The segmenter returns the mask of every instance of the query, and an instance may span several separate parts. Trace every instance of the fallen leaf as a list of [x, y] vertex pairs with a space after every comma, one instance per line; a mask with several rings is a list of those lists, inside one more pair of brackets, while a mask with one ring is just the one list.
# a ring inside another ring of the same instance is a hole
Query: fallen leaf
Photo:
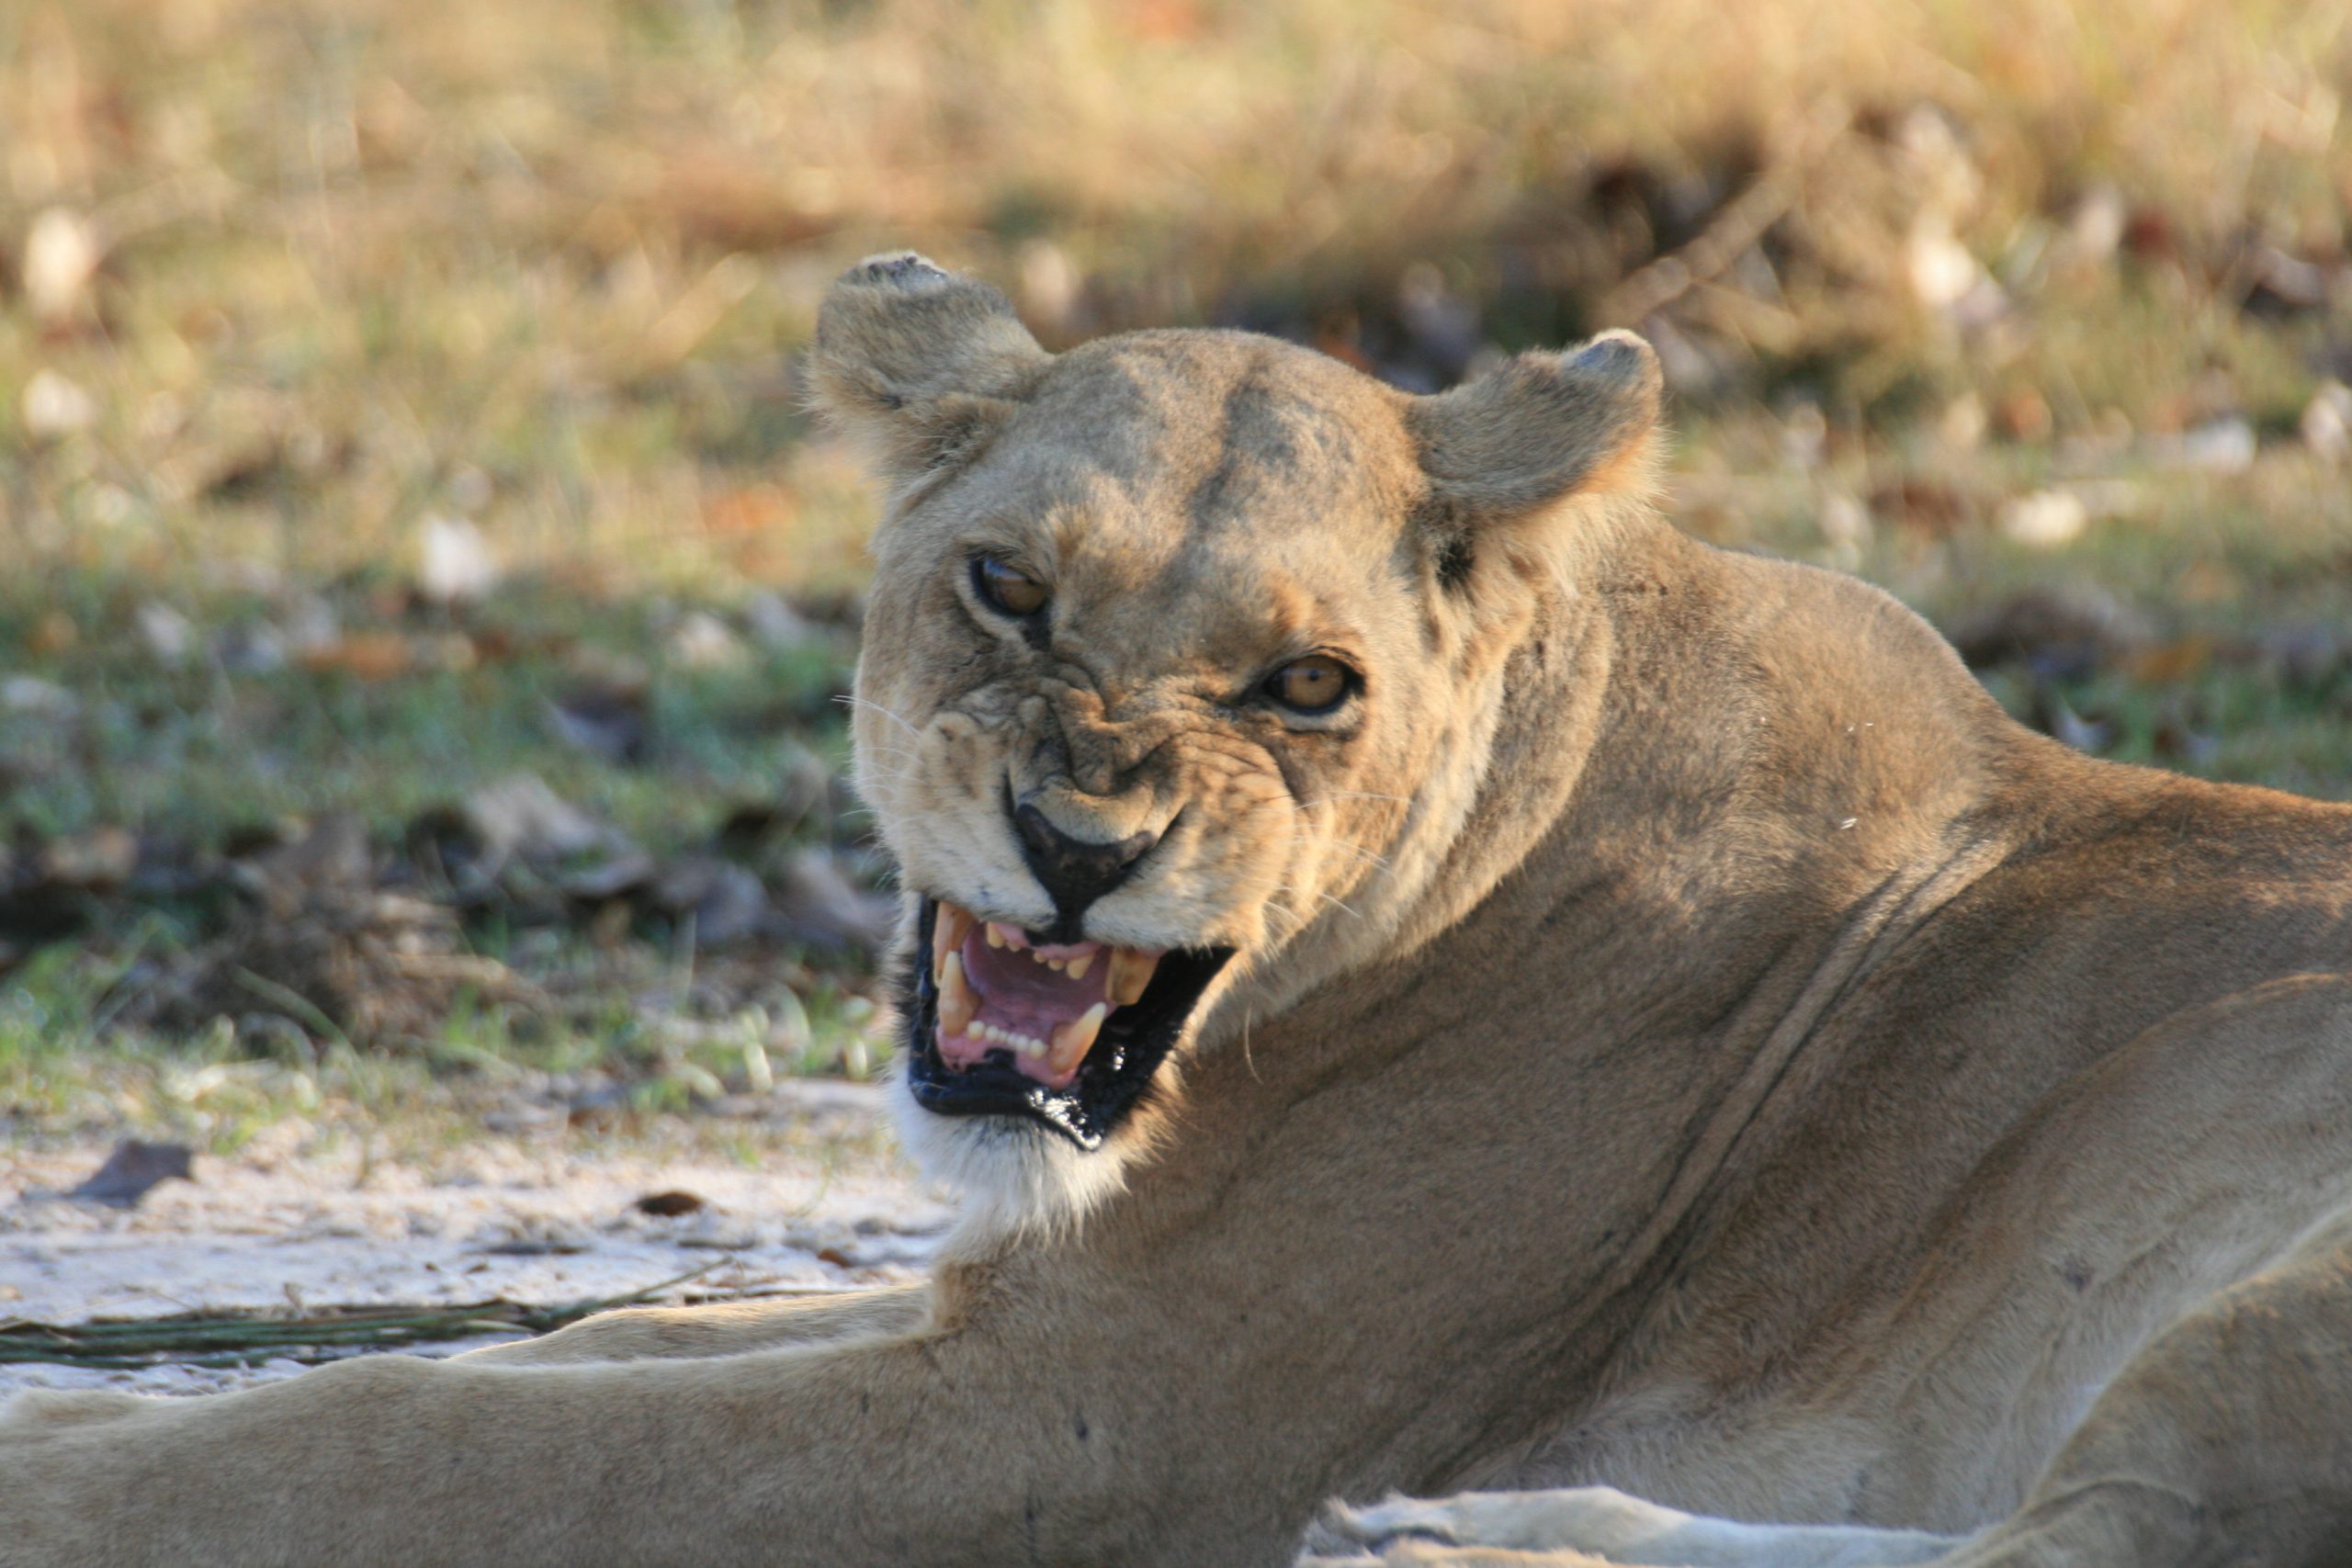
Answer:
[[2032, 718], [2035, 726], [2073, 749], [2088, 753], [2099, 752], [2112, 735], [2112, 727], [2088, 719], [2078, 714], [2055, 692], [2045, 688], [2039, 692]]
[[657, 1217], [675, 1217], [694, 1213], [707, 1207], [707, 1201], [698, 1195], [683, 1190], [668, 1190], [639, 1197], [633, 1206], [641, 1213]]
[[899, 906], [893, 897], [859, 889], [845, 876], [834, 857], [822, 850], [808, 850], [790, 859], [780, 876], [775, 897], [775, 913], [790, 934], [808, 944], [822, 947], [854, 947], [876, 955], [888, 946]]
[[2090, 517], [2084, 501], [2068, 490], [2041, 490], [2013, 500], [2002, 506], [1998, 519], [1999, 531], [2007, 538], [2031, 548], [2055, 549], [2075, 542], [2086, 530]]
[[2048, 587], [2031, 590], [1954, 621], [1947, 633], [1968, 664], [1978, 668], [2013, 661], [2024, 663], [2046, 679], [2074, 679], [2094, 673], [2113, 661], [2131, 657], [2154, 639], [2143, 620], [2106, 592], [2087, 588]]
[[2031, 444], [2039, 444], [2048, 439], [2052, 426], [2052, 418], [2047, 401], [2038, 390], [2031, 388], [2021, 388], [2003, 396], [1995, 406], [1994, 416], [1995, 426], [2008, 439]]
[[41, 858], [42, 878], [52, 887], [103, 891], [114, 888], [130, 880], [137, 868], [140, 849], [135, 835], [118, 826], [101, 826], [80, 835], [56, 840], [48, 845]]
[[501, 572], [486, 539], [476, 525], [462, 519], [435, 516], [426, 518], [422, 525], [418, 587], [424, 598], [442, 604], [481, 600], [496, 585]]
[[318, 892], [363, 890], [373, 886], [373, 861], [364, 821], [353, 812], [329, 812], [313, 822], [296, 839], [266, 849], [249, 863], [249, 874], [274, 897], [283, 900]]
[[618, 764], [639, 762], [645, 759], [649, 739], [648, 700], [642, 684], [635, 682], [593, 681], [580, 683], [548, 703], [547, 712], [549, 727], [560, 739], [608, 762]]
[[37, 440], [58, 439], [85, 431], [96, 423], [99, 412], [96, 401], [84, 389], [52, 369], [39, 369], [26, 383], [20, 400], [20, 415], [27, 434]]
[[707, 531], [722, 534], [761, 533], [789, 528], [797, 518], [799, 508], [794, 494], [778, 484], [766, 483], [741, 488], [723, 490], [704, 496], [700, 508], [700, 521]]
[[1865, 500], [1870, 515], [1892, 521], [1932, 538], [1949, 536], [1977, 513], [1977, 502], [1950, 483], [1917, 476], [1909, 476], [1872, 490]]
[[393, 632], [359, 633], [303, 649], [300, 660], [303, 668], [318, 673], [343, 672], [366, 681], [384, 681], [408, 672], [415, 663], [414, 651], [408, 638]]
[[2146, 684], [2177, 684], [2200, 674], [2212, 661], [2216, 648], [2210, 637], [2188, 636], [2142, 649], [2129, 660], [2129, 671], [2133, 679]]
[[525, 1257], [570, 1256], [590, 1251], [588, 1244], [575, 1239], [548, 1237], [544, 1238], [519, 1238], [499, 1242], [481, 1248], [482, 1252], [494, 1256]]
[[719, 617], [707, 611], [696, 611], [684, 616], [668, 639], [668, 652], [673, 662], [689, 669], [711, 670], [730, 668], [743, 664], [748, 653], [741, 639]]
[[755, 642], [773, 651], [791, 651], [818, 641], [822, 630], [779, 595], [764, 592], [752, 595], [744, 604], [742, 613], [745, 624]]
[[2333, 380], [2324, 383], [2306, 406], [2299, 423], [2299, 434], [2311, 452], [2324, 462], [2337, 466], [2352, 460], [2352, 388]]
[[71, 615], [62, 610], [51, 610], [40, 617], [27, 640], [28, 649], [38, 656], [51, 656], [70, 650], [79, 640], [78, 626]]
[[196, 641], [195, 626], [186, 615], [171, 606], [154, 600], [140, 604], [134, 615], [134, 625], [150, 655], [160, 664], [171, 669], [185, 663]]
[[517, 772], [473, 793], [465, 802], [461, 813], [489, 857], [499, 862], [518, 855], [527, 859], [558, 860], [599, 850], [622, 851], [627, 847], [616, 832], [587, 812], [560, 796], [538, 775]]
[[63, 208], [50, 208], [38, 215], [28, 229], [23, 249], [20, 279], [34, 318], [46, 325], [60, 325], [87, 311], [89, 285], [104, 258], [105, 246], [95, 224], [86, 217]]
[[2352, 666], [2352, 632], [2334, 624], [2322, 622], [2292, 625], [2272, 628], [2262, 635], [2256, 648], [2257, 656], [2274, 679], [2290, 687], [2308, 691], [2323, 691]]
[[693, 919], [695, 942], [700, 946], [723, 946], [765, 932], [774, 919], [766, 889], [753, 873], [711, 856], [687, 856], [663, 869], [654, 880], [650, 896], [654, 904], [678, 919]]
[[2239, 474], [2252, 466], [2258, 452], [2258, 437], [2251, 423], [2243, 417], [2228, 416], [2201, 423], [2176, 436], [2159, 436], [2150, 442], [2150, 456], [2154, 461], [2184, 469], [2220, 474]]
[[130, 1140], [122, 1141], [96, 1172], [63, 1196], [127, 1208], [135, 1206], [145, 1194], [163, 1181], [175, 1179], [192, 1181], [192, 1151], [183, 1145]]
[[80, 712], [80, 702], [69, 690], [53, 682], [30, 675], [0, 676], [0, 709], [12, 713], [61, 720], [72, 719]]

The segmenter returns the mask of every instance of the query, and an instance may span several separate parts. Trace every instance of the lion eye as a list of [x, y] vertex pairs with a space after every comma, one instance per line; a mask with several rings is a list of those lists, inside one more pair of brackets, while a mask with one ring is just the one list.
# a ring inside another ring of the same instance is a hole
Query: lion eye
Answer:
[[1337, 707], [1349, 692], [1350, 670], [1339, 660], [1327, 655], [1311, 655], [1281, 667], [1270, 676], [1264, 688], [1275, 701], [1300, 714], [1312, 716], [1328, 713]]
[[974, 585], [980, 598], [991, 608], [1012, 618], [1025, 619], [1040, 613], [1051, 599], [1047, 586], [1002, 560], [989, 557], [976, 558], [973, 569]]

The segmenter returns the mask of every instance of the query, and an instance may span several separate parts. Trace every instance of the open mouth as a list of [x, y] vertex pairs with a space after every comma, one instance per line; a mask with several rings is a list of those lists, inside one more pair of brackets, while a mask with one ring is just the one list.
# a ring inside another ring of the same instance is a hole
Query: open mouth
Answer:
[[920, 910], [918, 959], [905, 983], [909, 1088], [923, 1109], [946, 1115], [1027, 1115], [1090, 1151], [1099, 1146], [1140, 1099], [1212, 979], [1232, 955], [1232, 949], [1148, 951], [1093, 942], [1046, 943], [1018, 927], [981, 920], [957, 906], [925, 897]]

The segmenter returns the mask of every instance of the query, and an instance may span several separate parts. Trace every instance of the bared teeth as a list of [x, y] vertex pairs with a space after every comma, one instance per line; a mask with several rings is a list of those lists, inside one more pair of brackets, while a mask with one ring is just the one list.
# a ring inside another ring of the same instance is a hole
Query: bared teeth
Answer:
[[978, 1009], [978, 999], [967, 982], [959, 952], [949, 952], [944, 958], [938, 979], [939, 998], [937, 1010], [941, 1029], [945, 1035], [965, 1034]]
[[980, 1023], [970, 1026], [968, 1036], [1012, 1050], [1020, 1055], [1034, 1058], [1044, 1055], [1048, 1048], [1046, 1042], [992, 1024]]
[[1117, 1006], [1130, 1006], [1138, 1001], [1148, 987], [1159, 964], [1160, 955], [1119, 947], [1112, 953], [1106, 982], [1106, 994], [1109, 1001]]
[[935, 984], [943, 979], [947, 955], [959, 952], [976, 919], [967, 911], [942, 902], [934, 920], [933, 947], [933, 976]]
[[[1111, 1011], [1138, 1003], [1150, 985], [1163, 954], [1102, 943], [1086, 943], [1076, 956], [1050, 956], [1037, 951], [1023, 929], [999, 921], [982, 921], [971, 912], [941, 901], [933, 933], [933, 973], [938, 990], [937, 1017], [942, 1038], [959, 1037], [1004, 1047], [1025, 1060], [1041, 1060], [1054, 1080], [1066, 1081], [1088, 1057]], [[977, 928], [992, 949], [1025, 952], [1032, 961], [1078, 982], [1089, 978], [1102, 959], [1102, 997], [1078, 1017], [1052, 1027], [1049, 1041], [978, 1021], [982, 1000], [967, 977], [962, 955], [967, 942]]]
[[1047, 1065], [1056, 1077], [1065, 1076], [1076, 1068], [1094, 1044], [1108, 1011], [1107, 1004], [1098, 1001], [1078, 1019], [1054, 1027]]

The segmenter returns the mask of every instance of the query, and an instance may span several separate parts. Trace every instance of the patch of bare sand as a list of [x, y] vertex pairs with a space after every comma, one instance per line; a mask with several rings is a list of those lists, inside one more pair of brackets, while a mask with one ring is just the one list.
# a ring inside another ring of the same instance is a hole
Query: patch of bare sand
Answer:
[[[59, 1198], [106, 1157], [103, 1143], [0, 1153], [0, 1321], [153, 1316], [198, 1310], [396, 1303], [450, 1304], [502, 1298], [544, 1307], [624, 1294], [716, 1264], [684, 1289], [699, 1298], [888, 1283], [915, 1277], [951, 1215], [944, 1196], [919, 1184], [883, 1131], [876, 1089], [831, 1084], [819, 1113], [738, 1134], [725, 1149], [705, 1130], [664, 1137], [594, 1140], [560, 1128], [526, 1135], [486, 1135], [366, 1157], [357, 1137], [277, 1128], [231, 1158], [197, 1157], [194, 1182], [164, 1181], [130, 1211]], [[0, 1395], [37, 1387], [110, 1387], [160, 1393], [214, 1392], [303, 1370], [290, 1359], [232, 1371], [172, 1365], [113, 1371], [40, 1363], [0, 1365]], [[674, 1190], [704, 1200], [693, 1212], [666, 1218], [639, 1211], [638, 1199]], [[443, 1355], [503, 1337], [417, 1349]]]

